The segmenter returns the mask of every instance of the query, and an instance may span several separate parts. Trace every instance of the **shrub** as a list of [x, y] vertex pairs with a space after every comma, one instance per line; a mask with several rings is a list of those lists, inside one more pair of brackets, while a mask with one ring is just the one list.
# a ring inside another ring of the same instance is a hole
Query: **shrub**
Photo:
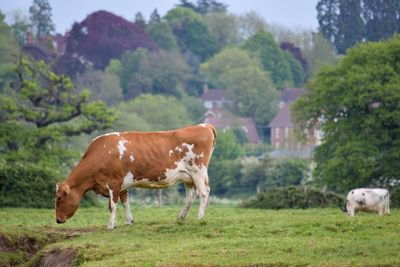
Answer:
[[[14, 163], [16, 164], [0, 164], [0, 207], [23, 207], [46, 208], [54, 208], [54, 198], [56, 182], [60, 180], [57, 175], [53, 170], [46, 168], [40, 168], [32, 164]], [[96, 198], [92, 195], [89, 194], [83, 198], [81, 204], [85, 206], [94, 206], [97, 202]]]
[[324, 192], [314, 189], [308, 189], [301, 187], [290, 186], [288, 187], [279, 187], [271, 188], [258, 194], [255, 199], [251, 199], [243, 204], [244, 207], [254, 208], [275, 209], [294, 209], [299, 208], [303, 209], [310, 208], [338, 207], [342, 207], [344, 202], [344, 197], [332, 192]]
[[56, 180], [56, 175], [50, 169], [40, 168], [30, 164], [14, 163], [16, 164], [0, 165], [0, 206], [19, 207], [26, 207], [45, 208], [54, 207], [54, 196]]

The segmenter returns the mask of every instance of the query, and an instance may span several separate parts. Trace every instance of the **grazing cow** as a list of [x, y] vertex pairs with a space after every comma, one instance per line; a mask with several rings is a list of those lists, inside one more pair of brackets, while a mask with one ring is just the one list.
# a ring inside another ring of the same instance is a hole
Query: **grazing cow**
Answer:
[[159, 189], [166, 188], [178, 182], [184, 182], [186, 193], [185, 204], [179, 215], [179, 219], [184, 219], [193, 202], [199, 193], [200, 203], [197, 217], [202, 220], [210, 191], [207, 169], [216, 141], [216, 130], [212, 125], [201, 124], [171, 131], [149, 132], [138, 132], [134, 131], [110, 133], [99, 136], [92, 141], [84, 155], [65, 181], [57, 184], [56, 197], [56, 223], [63, 223], [74, 214], [79, 206], [80, 200], [85, 193], [90, 190], [109, 198], [110, 219], [107, 229], [114, 229], [117, 204], [119, 198], [126, 211], [126, 220], [129, 225], [134, 220], [129, 207], [128, 188], [133, 187]]
[[377, 188], [373, 189], [362, 188], [358, 189], [354, 189], [349, 192], [347, 196], [346, 210], [350, 217], [354, 217], [356, 211], [369, 211], [376, 212], [380, 215], [388, 214], [390, 213], [389, 206], [389, 194], [388, 190], [384, 189]]

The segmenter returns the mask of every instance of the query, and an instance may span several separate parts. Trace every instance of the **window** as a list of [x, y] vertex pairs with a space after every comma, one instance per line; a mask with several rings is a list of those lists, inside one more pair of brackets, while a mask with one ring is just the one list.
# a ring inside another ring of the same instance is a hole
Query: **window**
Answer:
[[278, 139], [280, 138], [280, 129], [281, 128], [277, 127], [275, 129], [275, 138]]

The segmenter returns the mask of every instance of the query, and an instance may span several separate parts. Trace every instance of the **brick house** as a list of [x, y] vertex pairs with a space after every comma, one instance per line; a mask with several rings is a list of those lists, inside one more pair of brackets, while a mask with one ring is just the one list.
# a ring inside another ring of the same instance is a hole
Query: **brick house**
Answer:
[[309, 157], [313, 148], [320, 143], [321, 137], [320, 132], [313, 130], [308, 133], [307, 141], [304, 143], [297, 141], [294, 135], [294, 126], [292, 122], [292, 117], [290, 107], [293, 102], [301, 95], [307, 91], [301, 88], [284, 88], [281, 93], [281, 97], [279, 105], [279, 110], [268, 126], [271, 130], [271, 146], [273, 149], [272, 156], [289, 155], [304, 157]]
[[228, 90], [218, 89], [209, 89], [205, 86], [202, 98], [203, 103], [207, 110], [204, 117], [204, 123], [208, 123], [214, 125], [217, 129], [226, 130], [234, 128], [241, 128], [246, 135], [248, 142], [254, 144], [259, 144], [261, 140], [256, 128], [254, 121], [248, 117], [239, 117], [228, 111], [225, 107], [233, 107], [235, 103], [230, 95]]

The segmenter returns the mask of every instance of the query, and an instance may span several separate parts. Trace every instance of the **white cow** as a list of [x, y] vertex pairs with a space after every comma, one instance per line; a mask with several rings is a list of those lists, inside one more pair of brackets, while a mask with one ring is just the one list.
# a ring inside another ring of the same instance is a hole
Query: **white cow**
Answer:
[[370, 189], [368, 188], [361, 188], [357, 189], [354, 189], [349, 192], [347, 196], [346, 210], [350, 217], [354, 217], [356, 211], [369, 211], [376, 212], [380, 215], [388, 214], [390, 213], [389, 206], [389, 194], [388, 190], [379, 188]]

